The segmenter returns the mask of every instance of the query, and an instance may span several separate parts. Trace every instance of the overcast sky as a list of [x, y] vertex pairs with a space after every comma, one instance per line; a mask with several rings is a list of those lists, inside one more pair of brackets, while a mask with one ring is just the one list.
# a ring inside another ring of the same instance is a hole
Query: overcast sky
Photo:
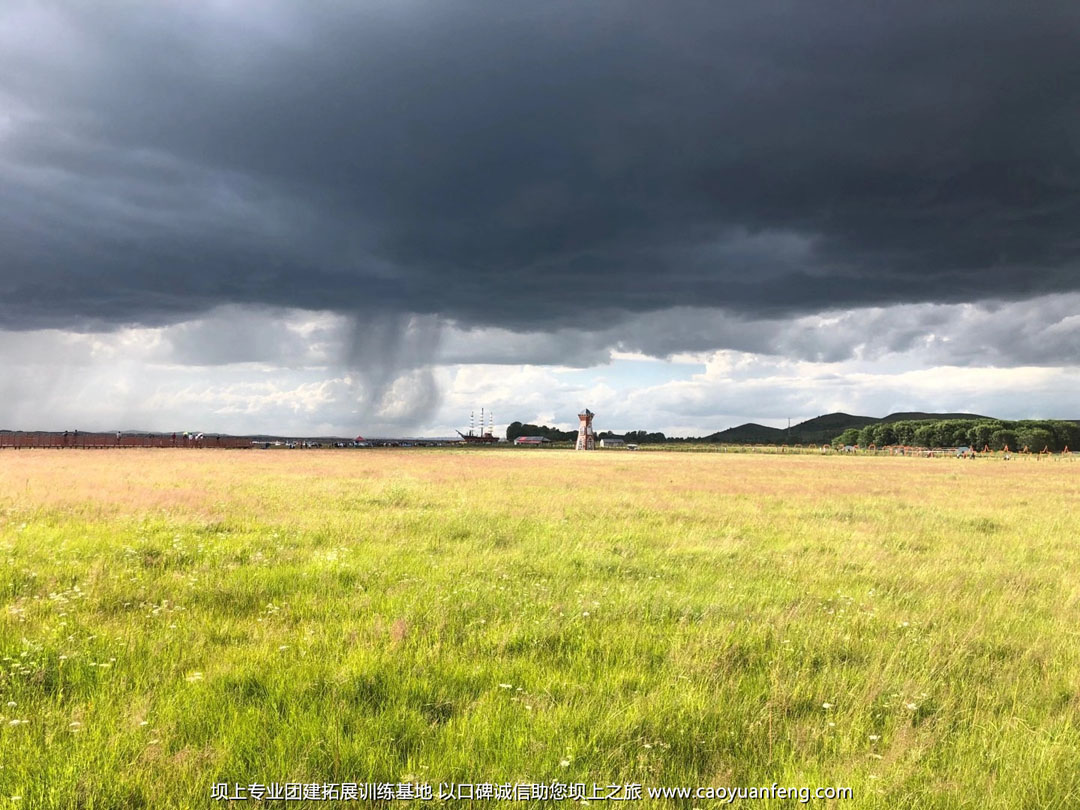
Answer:
[[571, 424], [583, 406], [598, 412], [597, 428], [703, 434], [751, 420], [777, 425], [837, 410], [880, 416], [896, 410], [964, 410], [1006, 417], [1080, 417], [1080, 4], [1069, 2], [771, 2], [609, 2], [194, 0], [92, 3], [4, 0], [0, 19], [0, 427], [447, 435], [483, 405], [496, 419]]

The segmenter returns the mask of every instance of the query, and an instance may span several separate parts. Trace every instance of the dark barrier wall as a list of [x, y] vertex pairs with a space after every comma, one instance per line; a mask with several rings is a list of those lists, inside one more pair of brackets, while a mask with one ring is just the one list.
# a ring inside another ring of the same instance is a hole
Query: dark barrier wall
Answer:
[[0, 432], [0, 448], [79, 448], [86, 449], [172, 447], [181, 448], [214, 448], [251, 449], [251, 439], [223, 436], [197, 436], [178, 434], [150, 435], [122, 435], [118, 437], [116, 433], [91, 433], [71, 431], [66, 433], [44, 432]]

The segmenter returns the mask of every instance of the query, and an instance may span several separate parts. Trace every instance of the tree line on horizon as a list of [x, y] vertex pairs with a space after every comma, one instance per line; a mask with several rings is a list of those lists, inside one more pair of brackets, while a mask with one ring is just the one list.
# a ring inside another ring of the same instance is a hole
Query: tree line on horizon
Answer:
[[[1046, 449], [1052, 452], [1060, 452], [1065, 449], [1080, 450], [1080, 424], [1062, 420], [1005, 420], [980, 418], [976, 419], [905, 420], [893, 422], [879, 422], [861, 427], [847, 428], [831, 441], [832, 447], [856, 446], [864, 448], [869, 446], [968, 447], [981, 451], [987, 447], [996, 452], [1008, 448], [1017, 452], [1025, 447], [1036, 453]], [[635, 430], [620, 434], [610, 431], [597, 432], [597, 439], [620, 438], [629, 443], [646, 444], [669, 443], [714, 443], [718, 441], [717, 434], [703, 437], [668, 437], [662, 432]], [[574, 442], [578, 432], [516, 421], [507, 426], [506, 437], [510, 442], [521, 436], [541, 436], [553, 442]]]
[[968, 446], [979, 452], [988, 447], [994, 451], [1009, 449], [1017, 452], [1026, 447], [1032, 452], [1040, 452], [1046, 449], [1052, 452], [1060, 452], [1067, 449], [1080, 450], [1080, 424], [1060, 420], [1023, 420], [1015, 421], [991, 419], [964, 420], [950, 419], [946, 420], [917, 420], [882, 423], [847, 429], [832, 441], [833, 447], [856, 446], [865, 448], [871, 446], [879, 447], [901, 445], [933, 448]]
[[[546, 438], [553, 442], [562, 441], [575, 441], [578, 434], [576, 430], [564, 431], [551, 427], [515, 421], [509, 424], [506, 431], [506, 437], [509, 442], [521, 436], [538, 436]], [[620, 434], [610, 431], [605, 431], [595, 434], [598, 440], [613, 438], [623, 439], [628, 443], [646, 444], [679, 441], [702, 441], [698, 439], [692, 439], [667, 438], [663, 432], [650, 432], [642, 430], [636, 430]]]

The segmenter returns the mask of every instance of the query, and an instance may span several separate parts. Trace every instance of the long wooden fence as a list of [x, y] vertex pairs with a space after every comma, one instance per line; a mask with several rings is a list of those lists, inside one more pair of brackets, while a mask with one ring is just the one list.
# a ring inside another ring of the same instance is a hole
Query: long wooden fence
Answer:
[[194, 449], [213, 448], [250, 449], [252, 444], [250, 439], [238, 437], [195, 434], [135, 434], [97, 433], [77, 431], [61, 432], [17, 432], [0, 432], [0, 449], [44, 448], [61, 449], [67, 448], [80, 449], [137, 448], [189, 448]]

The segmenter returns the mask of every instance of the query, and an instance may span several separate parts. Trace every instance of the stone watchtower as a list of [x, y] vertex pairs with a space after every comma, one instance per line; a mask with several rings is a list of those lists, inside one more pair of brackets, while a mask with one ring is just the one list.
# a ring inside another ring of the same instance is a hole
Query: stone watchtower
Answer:
[[595, 415], [586, 408], [583, 412], [578, 414], [580, 422], [579, 431], [575, 450], [593, 450], [596, 448], [594, 431], [592, 423]]

